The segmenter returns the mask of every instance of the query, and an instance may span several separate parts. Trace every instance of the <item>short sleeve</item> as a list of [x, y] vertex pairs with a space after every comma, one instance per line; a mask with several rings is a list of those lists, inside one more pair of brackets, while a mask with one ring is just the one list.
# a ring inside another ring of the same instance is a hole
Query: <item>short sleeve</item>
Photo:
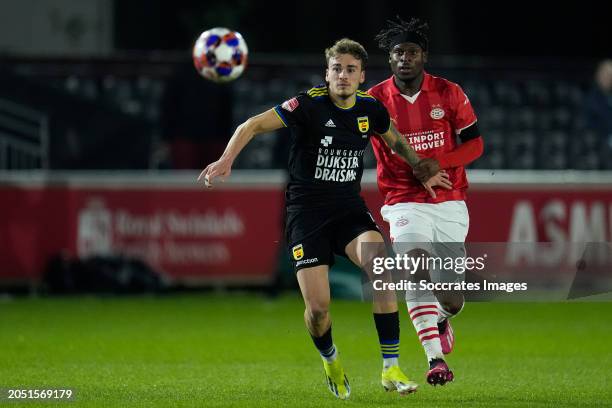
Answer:
[[376, 100], [375, 107], [375, 111], [373, 127], [373, 131], [378, 134], [382, 134], [386, 133], [389, 129], [391, 123], [389, 114], [387, 110], [382, 103]]
[[308, 121], [307, 107], [310, 101], [307, 95], [303, 94], [300, 94], [287, 100], [281, 104], [276, 106], [274, 109], [276, 113], [286, 127], [292, 127], [306, 124]]
[[471, 103], [469, 99], [460, 86], [455, 84], [452, 89], [451, 98], [452, 108], [454, 113], [452, 125], [456, 132], [458, 133], [475, 123], [477, 119]]

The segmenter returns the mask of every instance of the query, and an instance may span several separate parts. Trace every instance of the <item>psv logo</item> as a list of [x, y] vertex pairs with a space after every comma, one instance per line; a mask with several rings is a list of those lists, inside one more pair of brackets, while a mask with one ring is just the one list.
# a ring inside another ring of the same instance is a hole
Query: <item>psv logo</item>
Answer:
[[369, 121], [368, 116], [363, 116], [365, 117], [358, 117], [357, 120], [359, 131], [363, 133], [367, 133], [369, 129]]
[[437, 120], [443, 118], [445, 114], [445, 112], [442, 108], [438, 106], [434, 106], [431, 111], [430, 114], [431, 118], [435, 120]]
[[409, 224], [409, 220], [405, 218], [401, 218], [397, 220], [395, 224], [397, 227], [401, 227], [405, 226]]
[[293, 256], [295, 260], [299, 260], [303, 258], [304, 254], [304, 252], [302, 244], [295, 245], [292, 249]]

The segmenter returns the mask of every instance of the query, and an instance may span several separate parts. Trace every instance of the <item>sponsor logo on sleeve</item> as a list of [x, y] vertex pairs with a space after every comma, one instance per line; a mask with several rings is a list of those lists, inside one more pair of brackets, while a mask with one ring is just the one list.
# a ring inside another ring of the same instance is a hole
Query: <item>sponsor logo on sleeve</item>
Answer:
[[284, 109], [290, 112], [294, 111], [299, 105], [299, 102], [296, 97], [294, 97], [284, 102], [281, 106]]

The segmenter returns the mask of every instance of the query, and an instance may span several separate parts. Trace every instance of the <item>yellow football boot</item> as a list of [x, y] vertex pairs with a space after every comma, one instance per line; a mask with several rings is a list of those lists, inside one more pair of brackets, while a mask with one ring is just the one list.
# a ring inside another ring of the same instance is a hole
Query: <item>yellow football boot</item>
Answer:
[[326, 376], [326, 379], [329, 390], [338, 398], [343, 399], [347, 399], [350, 395], [351, 389], [343, 368], [338, 359], [337, 359], [330, 363], [324, 360], [323, 363]]
[[408, 379], [408, 378], [401, 370], [398, 366], [392, 366], [382, 372], [382, 384], [386, 391], [393, 391], [397, 390], [398, 394], [404, 395], [415, 392], [418, 387], [418, 384]]

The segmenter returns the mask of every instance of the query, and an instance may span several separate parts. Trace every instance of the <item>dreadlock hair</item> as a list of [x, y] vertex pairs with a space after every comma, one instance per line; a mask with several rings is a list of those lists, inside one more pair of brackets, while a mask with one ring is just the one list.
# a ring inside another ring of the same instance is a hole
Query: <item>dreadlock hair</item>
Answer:
[[374, 39], [379, 42], [378, 43], [379, 48], [389, 52], [396, 45], [403, 42], [413, 42], [419, 45], [426, 52], [428, 48], [428, 35], [427, 35], [429, 28], [428, 23], [418, 18], [412, 17], [406, 22], [399, 15], [396, 16], [397, 22], [392, 20], [387, 20], [387, 27], [379, 32]]

